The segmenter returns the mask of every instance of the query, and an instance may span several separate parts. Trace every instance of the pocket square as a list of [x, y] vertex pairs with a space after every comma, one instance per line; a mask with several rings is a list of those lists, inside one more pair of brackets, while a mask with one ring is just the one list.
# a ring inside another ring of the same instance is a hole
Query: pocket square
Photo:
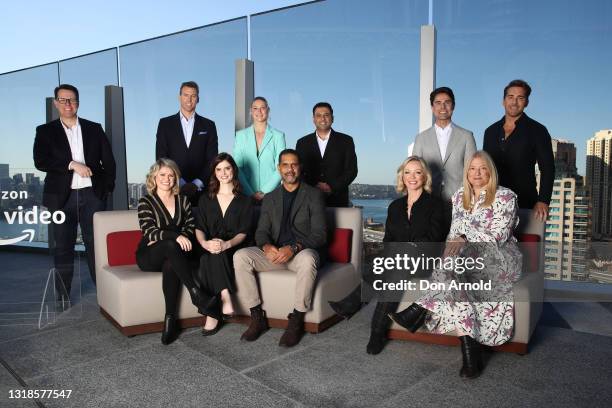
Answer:
[[199, 134], [197, 135], [206, 135], [207, 133], [207, 131], [201, 131], [197, 133]]

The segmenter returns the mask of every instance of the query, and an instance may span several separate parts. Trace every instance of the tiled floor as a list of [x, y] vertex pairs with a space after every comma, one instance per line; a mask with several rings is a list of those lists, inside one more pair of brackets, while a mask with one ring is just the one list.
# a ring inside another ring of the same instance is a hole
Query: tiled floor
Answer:
[[[239, 342], [244, 325], [227, 324], [217, 335], [204, 339], [196, 328], [184, 331], [176, 342], [169, 346], [161, 346], [159, 333], [126, 338], [100, 315], [96, 304], [93, 286], [84, 276], [82, 295], [69, 313], [61, 316], [56, 323], [40, 330], [32, 325], [17, 325], [2, 319], [0, 329], [0, 407], [228, 407], [285, 407], [302, 406], [325, 407], [446, 407], [583, 407], [608, 407], [612, 396], [612, 330], [612, 308], [606, 303], [547, 303], [527, 356], [504, 353], [489, 354], [483, 376], [470, 382], [457, 376], [462, 361], [459, 348], [392, 340], [379, 356], [365, 354], [372, 304], [348, 321], [344, 321], [317, 335], [306, 335], [301, 343], [293, 349], [278, 348], [281, 330], [271, 330], [254, 343]], [[9, 390], [22, 388], [21, 382], [31, 389], [72, 389], [70, 399], [9, 400]], [[19, 298], [14, 292], [18, 286], [23, 299], [30, 301], [40, 295], [40, 284], [22, 277], [26, 285], [0, 285], [0, 299]], [[32, 255], [16, 254], [7, 257], [0, 253], [0, 265], [15, 271], [20, 264], [37, 267]]]

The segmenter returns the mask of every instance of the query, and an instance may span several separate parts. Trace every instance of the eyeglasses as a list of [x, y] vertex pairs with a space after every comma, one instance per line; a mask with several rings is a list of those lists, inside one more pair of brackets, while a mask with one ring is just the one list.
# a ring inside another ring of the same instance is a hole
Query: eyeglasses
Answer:
[[56, 101], [60, 104], [64, 105], [65, 104], [75, 105], [79, 103], [78, 99], [74, 98], [56, 98]]

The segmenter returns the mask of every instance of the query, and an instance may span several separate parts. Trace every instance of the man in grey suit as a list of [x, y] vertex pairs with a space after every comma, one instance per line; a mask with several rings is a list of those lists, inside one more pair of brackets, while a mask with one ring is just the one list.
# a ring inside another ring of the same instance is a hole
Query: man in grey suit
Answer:
[[255, 273], [277, 270], [289, 270], [296, 273], [296, 282], [293, 312], [289, 314], [288, 326], [279, 343], [280, 346], [291, 347], [298, 344], [304, 332], [304, 316], [310, 307], [312, 294], [317, 273], [317, 269], [320, 265], [327, 236], [323, 195], [318, 189], [300, 181], [301, 166], [298, 154], [294, 149], [285, 149], [280, 153], [278, 167], [282, 180], [282, 184], [264, 197], [257, 229], [255, 235], [257, 247], [244, 248], [234, 254], [234, 263], [237, 286], [237, 296], [250, 308], [251, 316], [250, 325], [240, 339], [254, 342], [268, 327], [265, 312], [262, 308]]
[[441, 87], [434, 90], [430, 95], [430, 101], [435, 121], [434, 125], [417, 135], [412, 153], [423, 158], [428, 164], [432, 173], [432, 193], [440, 197], [450, 204], [451, 197], [462, 185], [464, 166], [476, 150], [476, 143], [471, 131], [461, 128], [452, 122], [452, 116], [455, 106], [455, 98], [452, 90], [447, 87]]

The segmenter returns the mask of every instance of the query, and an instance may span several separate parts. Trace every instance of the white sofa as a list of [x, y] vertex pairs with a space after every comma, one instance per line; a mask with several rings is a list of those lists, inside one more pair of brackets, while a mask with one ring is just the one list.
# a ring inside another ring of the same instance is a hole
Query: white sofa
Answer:
[[[137, 265], [129, 264], [110, 266], [107, 242], [107, 236], [114, 232], [139, 230], [137, 215], [137, 211], [105, 211], [94, 214], [94, 227], [97, 283], [97, 299], [102, 314], [107, 318], [125, 335], [133, 335], [161, 331], [165, 308], [162, 290], [162, 273], [140, 271]], [[308, 332], [319, 332], [339, 321], [326, 300], [342, 298], [360, 283], [363, 239], [361, 210], [357, 208], [329, 208], [327, 212], [329, 232], [335, 228], [352, 229], [352, 235], [349, 263], [327, 262], [319, 272], [313, 296], [312, 307], [305, 317], [305, 327]], [[277, 271], [258, 274], [263, 304], [272, 327], [286, 327], [287, 315], [292, 309], [295, 274], [288, 271]], [[191, 327], [203, 324], [203, 318], [191, 303], [189, 294], [184, 288], [179, 307], [179, 322], [182, 327]], [[248, 312], [234, 296], [234, 303], [239, 315], [234, 321], [246, 322]], [[132, 252], [135, 248], [122, 248]]]

